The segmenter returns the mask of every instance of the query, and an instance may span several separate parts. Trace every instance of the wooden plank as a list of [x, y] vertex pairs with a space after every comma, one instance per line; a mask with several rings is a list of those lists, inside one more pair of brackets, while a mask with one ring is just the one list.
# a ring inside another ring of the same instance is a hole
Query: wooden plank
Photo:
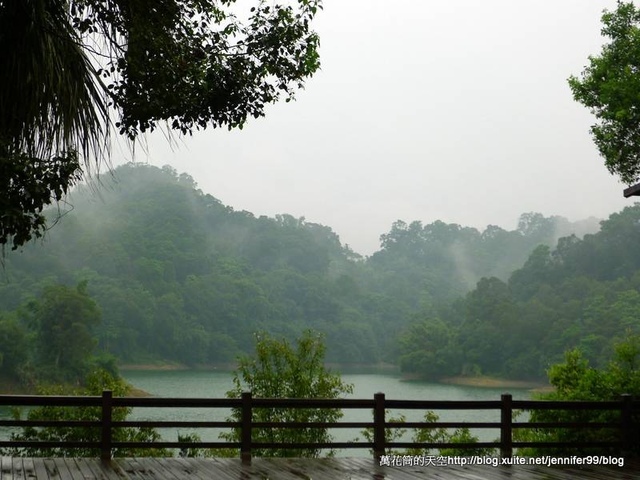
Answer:
[[243, 465], [239, 459], [221, 458], [223, 459], [187, 459], [190, 460], [196, 460], [203, 468], [212, 469], [218, 474], [219, 478], [226, 480], [237, 480], [238, 478], [255, 479], [274, 478], [280, 480], [303, 480], [304, 477], [295, 475], [288, 471], [284, 464], [277, 465], [274, 459], [260, 458], [254, 458], [250, 465]]
[[[200, 459], [196, 458], [176, 458], [172, 460], [176, 469], [181, 472], [184, 472], [188, 475], [183, 478], [192, 478], [200, 480], [208, 480], [216, 477], [215, 476], [219, 470], [212, 471], [208, 471], [199, 464]], [[222, 480], [227, 478], [223, 471], [223, 475], [218, 476]]]
[[[359, 474], [355, 462], [348, 461], [354, 459], [338, 459], [324, 458], [322, 459], [314, 459], [311, 464], [307, 459], [290, 459], [289, 463], [291, 472], [296, 473], [298, 471], [305, 472], [314, 479], [326, 480], [341, 478], [358, 478]], [[367, 476], [372, 477], [369, 473]]]
[[7, 480], [11, 479], [12, 475], [12, 461], [11, 457], [4, 457], [4, 456], [0, 458], [1, 465], [0, 463], [0, 480]]
[[118, 466], [124, 471], [128, 478], [135, 479], [154, 479], [153, 472], [148, 471], [147, 467], [141, 465], [137, 462], [135, 458], [122, 458], [118, 460]]
[[330, 478], [333, 470], [333, 474], [339, 478], [344, 479], [352, 478], [356, 479], [371, 478], [405, 478], [405, 476], [399, 477], [399, 471], [392, 471], [389, 469], [382, 469], [370, 458], [342, 458], [338, 459], [324, 459], [323, 463], [328, 470], [325, 471], [326, 478]]
[[578, 478], [583, 479], [581, 475], [576, 475], [576, 471], [571, 468], [560, 468], [562, 469], [540, 466], [513, 466], [512, 469], [517, 467], [520, 470], [525, 471], [534, 478], [543, 478], [543, 474], [551, 480], [572, 480]]
[[54, 459], [50, 458], [44, 458], [43, 460], [46, 471], [50, 480], [65, 480], [60, 476], [56, 465], [55, 464]]
[[397, 479], [402, 480], [415, 477], [409, 475], [409, 472], [404, 469], [389, 468], [385, 467], [380, 467], [378, 463], [371, 458], [340, 458], [333, 461], [338, 462], [342, 473], [340, 478], [371, 478], [371, 477], [388, 479]]
[[[74, 477], [73, 472], [69, 468], [64, 458], [55, 458], [52, 459], [55, 466], [56, 467], [61, 478], [65, 480], [81, 480], [78, 475]], [[77, 475], [80, 472], [76, 472]]]
[[86, 458], [76, 458], [74, 460], [76, 467], [80, 473], [82, 478], [85, 480], [101, 480], [100, 477], [96, 476], [94, 472], [91, 469]]
[[351, 479], [355, 480], [375, 478], [401, 480], [413, 480], [417, 478], [426, 478], [426, 471], [418, 471], [418, 476], [409, 467], [401, 468], [380, 468], [372, 459], [352, 458], [341, 458], [337, 459], [325, 458], [323, 459], [269, 459], [275, 467], [282, 468], [300, 478], [313, 478], [313, 480], [330, 480]]
[[159, 476], [159, 472], [157, 472], [155, 466], [151, 465], [148, 461], [148, 459], [136, 458], [128, 458], [124, 459], [128, 468], [126, 470], [130, 475], [132, 471], [134, 478], [139, 479], [143, 479], [148, 480], [157, 478], [161, 480], [164, 480], [163, 477]]
[[[180, 469], [176, 458], [160, 458], [148, 457], [146, 458], [133, 458], [129, 460], [131, 464], [137, 466], [137, 473], [141, 473], [144, 478], [157, 478], [163, 480], [173, 480], [185, 478], [188, 478], [186, 473]], [[189, 474], [193, 477], [193, 472], [197, 470], [194, 465], [190, 465]]]
[[623, 470], [618, 467], [615, 470], [609, 467], [601, 466], [600, 467], [592, 466], [580, 467], [576, 466], [569, 469], [556, 467], [553, 467], [553, 470], [560, 470], [564, 473], [572, 473], [574, 478], [579, 478], [582, 480], [600, 480], [604, 478], [603, 474], [608, 475], [608, 478], [621, 478], [621, 474]]
[[89, 458], [91, 459], [86, 459], [87, 463], [96, 477], [102, 480], [120, 480], [129, 478], [127, 474], [120, 466], [117, 460], [105, 461], [95, 458]]
[[33, 460], [35, 473], [37, 480], [48, 480], [49, 477], [44, 463], [44, 459], [42, 458], [34, 458]]
[[372, 459], [358, 459], [352, 463], [350, 468], [357, 469], [357, 475], [362, 479], [367, 472], [371, 475], [378, 476], [395, 480], [412, 480], [428, 478], [442, 479], [449, 478], [454, 478], [443, 474], [442, 470], [438, 467], [407, 466], [399, 467], [391, 467], [381, 466]]
[[22, 463], [22, 458], [16, 457], [10, 458], [10, 463], [8, 467], [11, 473], [11, 478], [18, 479], [24, 479]]
[[176, 462], [174, 458], [155, 458], [154, 461], [159, 464], [159, 468], [163, 470], [167, 479], [180, 480], [187, 478], [193, 478], [193, 476], [189, 474], [189, 471], [185, 471], [178, 462]]
[[381, 474], [388, 470], [384, 467], [380, 467], [379, 463], [371, 458], [365, 457], [360, 457], [358, 458], [351, 458], [339, 459], [345, 461], [345, 466], [349, 471], [354, 470], [359, 472], [368, 471], [373, 471]]
[[197, 466], [199, 475], [205, 478], [213, 478], [217, 477], [221, 480], [234, 480], [238, 478], [243, 478], [244, 474], [247, 478], [251, 478], [242, 464], [241, 460], [237, 459], [229, 459], [225, 458], [221, 459], [207, 458], [186, 458], [182, 460], [189, 462], [189, 464]]
[[[86, 480], [85, 473], [80, 467], [78, 463], [79, 458], [65, 458], [65, 463], [71, 474], [75, 480]], [[93, 477], [93, 473], [89, 470], [90, 475]]]
[[24, 479], [23, 464], [22, 458], [18, 457], [13, 457], [11, 460], [11, 469], [12, 475], [14, 479]]
[[107, 464], [101, 461], [101, 465], [106, 466], [108, 465], [112, 471], [115, 471], [115, 465], [117, 465], [118, 469], [124, 474], [125, 478], [133, 480], [141, 480], [149, 477], [144, 476], [142, 472], [138, 471], [138, 466], [132, 460], [132, 458], [116, 458], [118, 459], [113, 459]]
[[154, 458], [153, 461], [158, 464], [158, 468], [159, 468], [164, 472], [164, 476], [169, 480], [180, 480], [186, 477], [181, 473], [177, 467], [178, 465], [173, 458]]
[[[323, 459], [317, 459], [308, 467], [304, 459], [292, 459], [291, 463], [292, 467], [296, 467], [300, 471], [304, 471], [314, 479], [322, 480], [334, 478], [341, 478], [345, 477], [346, 472], [345, 468], [346, 464], [342, 460], [330, 459], [325, 458]], [[295, 469], [290, 471], [295, 473]]]
[[[279, 475], [286, 479], [295, 478], [299, 480], [309, 480], [311, 476], [312, 471], [315, 479], [321, 480], [324, 478], [319, 470], [318, 466], [314, 460], [303, 460], [304, 466], [300, 465], [299, 459], [271, 458], [257, 458], [252, 461], [252, 473], [276, 479]], [[256, 476], [255, 478], [261, 478]]]
[[[213, 468], [218, 472], [224, 472], [220, 478], [224, 480], [230, 480], [240, 478], [256, 479], [273, 478], [281, 478], [288, 480], [289, 476], [283, 471], [277, 470], [274, 477], [274, 468], [266, 464], [264, 458], [254, 458], [250, 465], [243, 464], [241, 460], [233, 458], [218, 458], [214, 459], [200, 459], [200, 465], [208, 469]], [[297, 480], [301, 480], [299, 477]]]
[[240, 478], [244, 475], [248, 478], [251, 478], [248, 473], [239, 473], [245, 471], [240, 459], [233, 459], [236, 462], [228, 462], [232, 459], [197, 458], [185, 458], [183, 460], [198, 468], [198, 474], [200, 477], [211, 478], [217, 477], [221, 480], [230, 480]]
[[23, 464], [24, 478], [30, 480], [35, 480], [36, 478], [36, 474], [34, 464], [34, 462], [32, 458], [23, 458]]
[[163, 463], [156, 458], [152, 457], [147, 457], [143, 458], [134, 458], [130, 459], [130, 463], [136, 466], [137, 472], [141, 478], [149, 479], [168, 480], [175, 480], [175, 478], [166, 467], [173, 459], [164, 459], [167, 461]]

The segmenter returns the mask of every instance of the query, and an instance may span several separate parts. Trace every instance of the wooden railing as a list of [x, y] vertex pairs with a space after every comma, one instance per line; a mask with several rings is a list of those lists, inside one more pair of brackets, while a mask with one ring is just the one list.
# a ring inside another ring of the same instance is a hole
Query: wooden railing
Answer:
[[[253, 449], [371, 449], [377, 459], [393, 448], [446, 448], [467, 449], [490, 448], [497, 449], [502, 457], [511, 457], [515, 448], [531, 447], [540, 448], [553, 448], [590, 447], [607, 448], [622, 454], [631, 451], [638, 426], [634, 421], [634, 413], [640, 412], [640, 402], [627, 395], [622, 395], [620, 400], [603, 402], [513, 400], [511, 394], [505, 394], [497, 401], [446, 401], [396, 400], [386, 399], [383, 393], [375, 394], [373, 399], [295, 399], [253, 398], [250, 392], [237, 399], [113, 397], [111, 391], [104, 391], [102, 396], [30, 396], [0, 395], [0, 406], [31, 407], [51, 406], [62, 407], [101, 407], [101, 420], [58, 421], [48, 420], [0, 420], [0, 427], [93, 427], [100, 432], [95, 441], [84, 442], [56, 441], [24, 441], [0, 440], [0, 448], [87, 448], [99, 450], [102, 459], [110, 459], [113, 449], [154, 448], [173, 448], [238, 449], [244, 463], [250, 462]], [[122, 442], [113, 440], [113, 430], [125, 427], [178, 428], [239, 428], [241, 433], [239, 442], [195, 442], [173, 441], [143, 442]], [[252, 441], [252, 431], [259, 428], [327, 428], [372, 429], [373, 441], [330, 442], [326, 443], [269, 443]], [[241, 421], [113, 421], [113, 407], [190, 409], [205, 408], [236, 409], [241, 410]], [[252, 411], [259, 408], [298, 409], [364, 409], [373, 412], [372, 422], [344, 422], [328, 423], [312, 422], [282, 423], [253, 421]], [[441, 428], [499, 429], [499, 440], [492, 442], [454, 443], [437, 443], [391, 442], [386, 439], [386, 429], [401, 428]], [[500, 422], [389, 422], [386, 418], [386, 410], [491, 410], [500, 412]], [[605, 441], [557, 442], [514, 442], [513, 430], [522, 428], [567, 429], [608, 429], [615, 432], [617, 440]], [[617, 420], [610, 422], [514, 422], [514, 410], [618, 411]]]

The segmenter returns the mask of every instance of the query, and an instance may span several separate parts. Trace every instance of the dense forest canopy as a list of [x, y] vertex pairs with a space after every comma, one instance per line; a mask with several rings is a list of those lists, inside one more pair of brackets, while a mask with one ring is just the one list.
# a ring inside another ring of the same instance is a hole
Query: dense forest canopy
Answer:
[[129, 164], [102, 178], [100, 184], [83, 185], [71, 194], [72, 210], [62, 216], [45, 239], [7, 255], [0, 291], [0, 368], [6, 375], [23, 375], [65, 360], [37, 348], [55, 308], [66, 308], [66, 301], [80, 302], [87, 313], [86, 320], [61, 325], [63, 330], [83, 332], [83, 347], [78, 346], [78, 362], [83, 363], [88, 352], [115, 356], [120, 362], [171, 361], [194, 365], [234, 361], [238, 354], [251, 351], [254, 332], [260, 330], [293, 339], [309, 328], [326, 335], [328, 361], [346, 363], [398, 362], [405, 371], [434, 379], [449, 375], [485, 373], [520, 378], [542, 378], [549, 364], [561, 360], [564, 350], [579, 346], [596, 365], [605, 361], [614, 338], [639, 327], [635, 313], [640, 305], [640, 256], [636, 247], [640, 239], [640, 206], [630, 207], [603, 222], [600, 232], [595, 218], [576, 223], [535, 213], [522, 214], [516, 231], [489, 225], [484, 231], [438, 221], [430, 223], [396, 221], [382, 237], [380, 250], [365, 258], [344, 245], [331, 228], [284, 214], [271, 218], [235, 210], [200, 190], [192, 178], [169, 167]]

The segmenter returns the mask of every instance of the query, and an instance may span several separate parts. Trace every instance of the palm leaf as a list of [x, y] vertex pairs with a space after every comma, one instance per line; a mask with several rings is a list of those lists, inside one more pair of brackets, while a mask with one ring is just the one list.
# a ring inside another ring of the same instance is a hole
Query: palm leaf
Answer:
[[108, 153], [109, 128], [107, 92], [83, 47], [83, 43], [69, 21], [68, 2], [61, 0], [0, 0], [0, 62], [2, 73], [0, 77], [0, 136], [10, 147], [13, 152], [21, 152], [33, 157], [46, 159], [63, 152], [78, 151], [88, 169], [90, 158], [98, 162]]

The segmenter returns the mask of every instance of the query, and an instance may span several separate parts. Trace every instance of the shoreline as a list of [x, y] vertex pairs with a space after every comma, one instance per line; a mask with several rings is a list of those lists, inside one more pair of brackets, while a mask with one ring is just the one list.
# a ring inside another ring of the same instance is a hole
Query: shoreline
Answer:
[[217, 370], [224, 371], [233, 371], [238, 366], [234, 364], [215, 364], [195, 365], [191, 366], [178, 363], [137, 363], [135, 364], [126, 364], [118, 365], [118, 369], [122, 371], [179, 371], [198, 370], [213, 371]]
[[529, 381], [505, 379], [487, 376], [468, 377], [464, 376], [455, 376], [441, 379], [437, 382], [441, 383], [462, 386], [467, 386], [487, 388], [510, 388], [525, 389], [537, 391], [548, 391], [551, 387], [548, 383], [540, 381]]
[[[118, 365], [118, 369], [122, 371], [186, 371], [190, 370], [203, 371], [224, 371], [233, 372], [238, 368], [238, 363], [226, 363], [204, 364], [189, 365], [177, 363], [133, 363]], [[391, 364], [382, 363], [378, 364], [346, 364], [328, 363], [324, 366], [331, 371], [337, 371], [340, 373], [349, 373], [354, 370], [358, 372], [371, 372], [400, 373], [399, 367]]]
[[[530, 390], [536, 392], [547, 392], [553, 389], [547, 382], [541, 381], [506, 379], [488, 376], [454, 376], [432, 381], [436, 383], [481, 388], [510, 388]], [[119, 370], [128, 371], [184, 371], [193, 370], [233, 372], [236, 368], [236, 364], [213, 364], [189, 366], [175, 363], [150, 363], [148, 364], [127, 364], [119, 366]], [[398, 367], [388, 364], [372, 365], [328, 364], [331, 370], [346, 374], [354, 370], [372, 372], [397, 373], [402, 381], [428, 381], [417, 375], [402, 375]]]
[[[436, 383], [479, 388], [510, 388], [528, 390], [538, 393], [545, 393], [553, 391], [553, 387], [544, 381], [516, 380], [487, 376], [453, 376], [430, 381]], [[227, 363], [199, 365], [190, 366], [177, 363], [138, 363], [118, 365], [119, 371], [155, 371], [159, 372], [199, 370], [207, 371], [233, 372], [238, 365]], [[418, 375], [402, 375], [397, 367], [388, 364], [372, 365], [346, 365], [330, 364], [332, 371], [337, 371], [343, 374], [353, 373], [354, 370], [376, 373], [396, 373], [402, 381], [413, 382], [426, 382], [427, 380]], [[0, 394], [35, 394], [34, 389], [5, 378], [0, 381]], [[150, 394], [130, 384], [131, 389], [130, 396], [150, 396]]]

